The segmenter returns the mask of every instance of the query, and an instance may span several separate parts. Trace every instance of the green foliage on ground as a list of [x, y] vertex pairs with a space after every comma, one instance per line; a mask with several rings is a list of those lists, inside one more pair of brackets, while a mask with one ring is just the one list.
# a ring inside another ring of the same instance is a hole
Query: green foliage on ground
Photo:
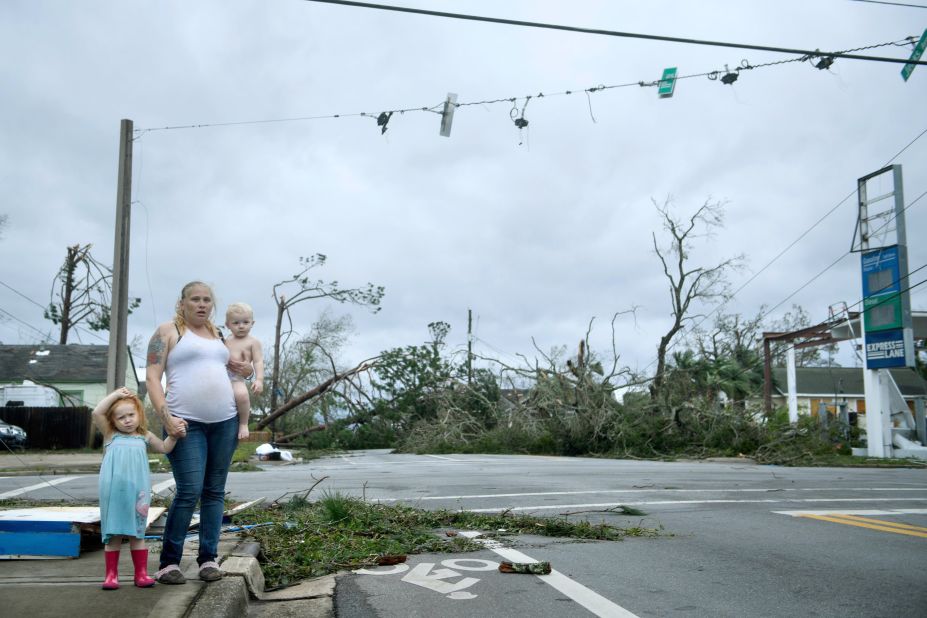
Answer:
[[262, 544], [262, 569], [268, 589], [290, 585], [304, 579], [341, 571], [375, 566], [381, 557], [425, 553], [458, 553], [480, 550], [481, 545], [461, 535], [448, 536], [447, 531], [475, 530], [496, 538], [511, 534], [524, 534], [592, 540], [618, 541], [628, 536], [651, 537], [660, 534], [657, 530], [635, 526], [625, 528], [603, 523], [570, 520], [564, 517], [542, 518], [523, 515], [474, 513], [465, 511], [429, 511], [398, 504], [378, 504], [347, 496], [337, 492], [326, 492], [315, 503], [299, 494], [288, 502], [268, 508], [252, 509], [236, 516], [234, 521], [243, 523], [266, 522], [270, 525], [253, 528], [244, 533]]
[[859, 432], [830, 420], [830, 429], [822, 433], [816, 417], [804, 417], [796, 427], [789, 424], [782, 409], [767, 417], [762, 407], [763, 363], [753, 344], [762, 325], [759, 317], [747, 321], [737, 316], [720, 316], [709, 332], [695, 332], [690, 346], [673, 352], [657, 388], [655, 380], [640, 377], [619, 366], [617, 354], [606, 360], [589, 351], [588, 337], [580, 341], [577, 354], [568, 356], [563, 346], [519, 367], [498, 364], [475, 368], [443, 347], [450, 326], [440, 321], [428, 325], [432, 340], [422, 345], [397, 348], [381, 354], [369, 380], [370, 389], [360, 403], [354, 402], [345, 421], [328, 423], [328, 428], [299, 439], [298, 444], [315, 449], [392, 448], [405, 453], [500, 453], [669, 459], [742, 456], [778, 465], [831, 465], [836, 460], [848, 465], [868, 465], [866, 458], [852, 459], [849, 447], [862, 445]]

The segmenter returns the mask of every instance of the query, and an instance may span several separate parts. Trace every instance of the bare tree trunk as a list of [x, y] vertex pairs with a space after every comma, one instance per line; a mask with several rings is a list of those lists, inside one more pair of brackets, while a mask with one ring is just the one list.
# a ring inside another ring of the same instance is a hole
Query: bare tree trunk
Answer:
[[688, 262], [693, 238], [698, 237], [699, 228], [704, 228], [704, 235], [709, 235], [713, 229], [722, 225], [723, 217], [722, 204], [707, 201], [687, 219], [676, 219], [669, 209], [670, 199], [660, 206], [653, 202], [663, 220], [663, 226], [670, 237], [669, 246], [661, 251], [656, 235], [652, 234], [654, 250], [661, 262], [664, 274], [669, 284], [673, 321], [666, 334], [661, 337], [657, 352], [657, 369], [650, 388], [651, 397], [657, 405], [663, 389], [666, 369], [666, 357], [673, 343], [673, 339], [683, 328], [686, 321], [692, 320], [691, 303], [696, 300], [702, 302], [724, 296], [727, 287], [726, 274], [731, 268], [737, 268], [743, 258], [738, 256], [709, 267], [691, 266]]
[[59, 340], [59, 345], [66, 345], [71, 324], [70, 320], [72, 300], [72, 296], [74, 288], [74, 274], [78, 260], [79, 245], [67, 248], [67, 256], [63, 270], [65, 274], [64, 291], [62, 301], [61, 320], [61, 324]]
[[277, 406], [279, 373], [280, 369], [280, 356], [281, 332], [283, 316], [286, 308], [285, 297], [281, 296], [277, 305], [277, 313], [275, 327], [273, 366], [271, 380], [270, 409], [275, 410]]

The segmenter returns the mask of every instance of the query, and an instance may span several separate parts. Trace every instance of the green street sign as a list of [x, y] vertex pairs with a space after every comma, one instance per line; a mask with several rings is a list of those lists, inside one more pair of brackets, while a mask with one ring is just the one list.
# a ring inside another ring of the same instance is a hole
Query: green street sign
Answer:
[[663, 75], [658, 86], [658, 94], [660, 98], [668, 98], [673, 95], [677, 73], [677, 68], [674, 67], [664, 69]]
[[[914, 62], [919, 60], [927, 47], [927, 28], [925, 30], [909, 58], [909, 61]], [[907, 81], [914, 69], [917, 65], [909, 63], [902, 68], [901, 73], [904, 81]]]

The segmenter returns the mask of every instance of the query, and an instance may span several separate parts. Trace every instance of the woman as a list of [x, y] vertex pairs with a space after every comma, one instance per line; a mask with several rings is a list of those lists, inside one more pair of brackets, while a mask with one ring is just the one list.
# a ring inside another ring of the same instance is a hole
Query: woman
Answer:
[[[227, 369], [248, 377], [252, 371], [250, 365], [229, 360], [229, 353], [211, 319], [215, 308], [212, 289], [204, 283], [195, 280], [183, 287], [173, 320], [160, 325], [149, 342], [146, 376], [148, 394], [167, 434], [177, 439], [176, 447], [168, 455], [176, 484], [176, 494], [169, 509], [163, 535], [163, 544], [157, 581], [166, 584], [184, 584], [185, 578], [179, 567], [184, 543], [196, 504], [200, 502], [199, 548], [197, 561], [201, 581], [214, 581], [223, 577], [216, 561], [224, 504], [225, 485], [232, 456], [236, 448], [238, 428], [237, 411]], [[166, 372], [166, 393], [160, 381]]]

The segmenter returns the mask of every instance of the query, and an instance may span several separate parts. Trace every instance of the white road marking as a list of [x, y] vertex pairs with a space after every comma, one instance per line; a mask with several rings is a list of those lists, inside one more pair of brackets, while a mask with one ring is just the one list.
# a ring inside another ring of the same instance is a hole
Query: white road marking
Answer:
[[405, 572], [409, 570], [409, 565], [405, 564], [397, 564], [386, 568], [368, 569], [357, 569], [352, 572], [359, 574], [380, 576], [381, 575], [391, 575]]
[[416, 565], [403, 577], [401, 581], [432, 590], [456, 600], [476, 598], [473, 593], [460, 594], [461, 592], [479, 582], [479, 578], [465, 577], [456, 582], [449, 582], [444, 580], [461, 576], [461, 574], [451, 569], [441, 568], [432, 570], [436, 564], [424, 562]]
[[346, 461], [350, 464], [353, 465], [357, 465], [357, 462], [354, 462], [350, 460], [347, 456], [343, 455], [341, 455], [340, 458]]
[[155, 485], [152, 488], [152, 494], [160, 494], [164, 491], [171, 488], [175, 485], [175, 479], [171, 478]]
[[[554, 588], [597, 616], [604, 618], [638, 618], [635, 614], [596, 593], [558, 571], [553, 570], [547, 575], [537, 575], [538, 578]], [[480, 532], [462, 531], [461, 535], [472, 539], [509, 561], [523, 563], [537, 563], [536, 559], [516, 550], [504, 547], [496, 541], [489, 539], [480, 539]]]
[[891, 509], [889, 510], [829, 510], [823, 511], [813, 510], [791, 511], [773, 511], [773, 513], [797, 517], [808, 515], [848, 515], [871, 516], [877, 515], [882, 516], [889, 515], [912, 514], [919, 514], [923, 515], [927, 514], [927, 509]]
[[857, 502], [888, 502], [911, 501], [925, 502], [927, 498], [815, 498], [811, 499], [784, 498], [780, 499], [750, 499], [736, 500], [732, 499], [644, 501], [596, 503], [525, 506], [517, 507], [501, 507], [478, 509], [465, 509], [471, 512], [528, 511], [586, 508], [609, 508], [619, 506], [686, 505], [708, 504], [787, 503]]
[[[802, 491], [812, 491], [816, 492], [833, 491], [915, 491], [927, 493], [927, 488], [920, 487], [912, 488], [848, 488], [828, 487], [826, 488], [786, 488], [782, 489], [754, 488], [729, 489], [723, 488], [712, 489], [708, 488], [690, 489], [674, 488], [664, 489], [643, 488], [639, 489], [601, 490], [545, 492], [505, 493], [415, 497], [415, 501], [424, 500], [452, 500], [515, 497], [548, 496], [584, 495], [593, 494], [611, 494], [666, 493], [760, 493]], [[378, 498], [383, 502], [405, 500], [402, 498]]]
[[428, 454], [427, 457], [430, 457], [442, 460], [450, 461], [455, 462], [463, 462], [466, 460], [461, 460], [455, 459], [448, 457]]
[[[400, 461], [380, 461], [376, 462], [364, 461], [360, 462], [348, 461], [352, 466], [363, 467], [373, 467], [378, 468], [390, 466], [406, 467], [426, 465], [431, 466], [458, 466], [477, 463], [482, 464], [509, 465], [510, 461], [484, 459], [452, 460], [442, 457], [440, 461], [424, 461], [420, 460]], [[337, 464], [332, 462], [327, 463], [320, 460], [315, 460], [311, 465], [317, 469], [343, 469], [343, 466]], [[347, 459], [344, 455], [339, 457]]]
[[82, 477], [76, 476], [72, 476], [68, 477], [62, 477], [51, 480], [44, 481], [40, 483], [15, 490], [10, 491], [0, 494], [0, 499], [5, 499], [13, 497], [36, 490], [44, 489], [71, 481]]

